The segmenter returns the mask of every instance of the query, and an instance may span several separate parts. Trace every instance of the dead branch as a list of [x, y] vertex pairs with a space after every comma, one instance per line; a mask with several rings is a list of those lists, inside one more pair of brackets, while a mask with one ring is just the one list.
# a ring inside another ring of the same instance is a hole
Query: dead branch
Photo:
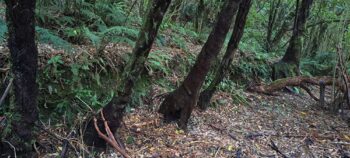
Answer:
[[346, 145], [350, 145], [350, 142], [331, 142], [331, 144], [335, 144]]
[[4, 93], [0, 99], [0, 108], [3, 103], [9, 92], [13, 82], [13, 79], [10, 79], [9, 83], [4, 92]]
[[341, 74], [341, 76], [344, 82], [345, 86], [344, 98], [345, 98], [349, 107], [350, 107], [350, 102], [349, 89], [349, 85], [347, 71], [345, 67], [345, 63], [346, 64], [343, 58], [343, 56], [342, 49], [340, 45], [337, 46], [337, 51], [339, 59], [338, 58], [339, 62], [338, 63], [340, 72]]
[[101, 117], [104, 123], [106, 134], [107, 132], [107, 136], [101, 132], [97, 124], [97, 120], [95, 116], [94, 119], [94, 125], [97, 132], [99, 136], [103, 139], [110, 145], [114, 148], [116, 152], [118, 152], [123, 156], [126, 158], [130, 158], [130, 156], [123, 150], [119, 147], [118, 143], [113, 135], [113, 134], [110, 129], [108, 124], [104, 117], [102, 110], [101, 112]]
[[4, 73], [8, 71], [9, 70], [11, 69], [9, 68], [0, 68], [0, 72], [3, 72]]
[[[301, 86], [304, 84], [320, 85], [318, 84], [321, 82], [322, 82], [326, 85], [332, 85], [334, 81], [336, 87], [340, 88], [343, 92], [346, 91], [344, 84], [330, 76], [309, 77], [306, 76], [298, 76], [294, 77], [291, 77], [280, 79], [274, 81], [268, 85], [261, 85], [250, 87], [249, 86], [247, 90], [254, 92], [266, 94], [270, 94], [274, 92], [282, 89], [288, 86]], [[349, 77], [347, 77], [348, 79], [349, 81]]]
[[270, 139], [270, 144], [269, 145], [271, 148], [272, 149], [278, 153], [284, 158], [288, 158], [285, 154], [281, 152], [275, 143], [271, 140]]
[[319, 101], [320, 99], [313, 95], [312, 91], [306, 86], [307, 85], [302, 84], [299, 86], [306, 91], [315, 101]]
[[71, 131], [67, 137], [68, 138], [63, 140], [62, 151], [60, 155], [61, 158], [64, 158], [68, 157], [66, 155], [69, 149], [69, 140], [67, 140], [74, 136], [74, 133], [76, 132], [72, 131]]

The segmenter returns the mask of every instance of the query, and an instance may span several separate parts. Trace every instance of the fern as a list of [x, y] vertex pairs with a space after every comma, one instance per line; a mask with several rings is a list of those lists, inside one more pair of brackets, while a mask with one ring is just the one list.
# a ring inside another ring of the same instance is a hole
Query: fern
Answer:
[[122, 26], [115, 26], [108, 29], [103, 32], [102, 33], [103, 36], [108, 39], [112, 42], [121, 42], [126, 43], [132, 45], [133, 45], [138, 35], [138, 30], [130, 28], [129, 28]]
[[101, 41], [101, 37], [95, 33], [91, 32], [88, 28], [84, 27], [83, 30], [84, 36], [88, 38], [92, 43], [93, 45], [98, 47], [100, 45]]
[[65, 49], [69, 50], [68, 49], [72, 48], [71, 44], [68, 42], [59, 37], [53, 33], [49, 30], [40, 27], [36, 27], [36, 31], [37, 33], [36, 35], [39, 42], [44, 43], [51, 44], [56, 47]]

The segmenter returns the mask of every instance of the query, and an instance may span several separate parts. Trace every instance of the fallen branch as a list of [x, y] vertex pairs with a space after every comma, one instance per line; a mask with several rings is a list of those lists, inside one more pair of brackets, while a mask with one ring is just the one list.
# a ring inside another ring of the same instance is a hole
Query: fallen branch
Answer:
[[321, 97], [320, 98], [320, 99], [315, 96], [314, 95], [312, 92], [306, 85], [303, 84], [299, 86], [306, 91], [310, 96], [312, 98], [316, 101], [320, 101]]
[[[270, 94], [276, 91], [281, 90], [286, 87], [289, 86], [301, 86], [304, 84], [320, 85], [318, 84], [323, 81], [324, 85], [332, 85], [334, 81], [335, 85], [336, 86], [342, 90], [343, 92], [346, 91], [346, 87], [340, 81], [336, 80], [332, 77], [328, 76], [315, 77], [297, 76], [295, 77], [291, 77], [280, 79], [274, 81], [268, 85], [260, 85], [249, 87], [246, 89], [252, 92], [262, 93], [266, 94]], [[349, 76], [348, 79], [349, 81]]]
[[269, 145], [271, 148], [273, 150], [280, 154], [283, 158], [288, 158], [285, 154], [281, 152], [275, 143], [271, 140], [270, 139], [270, 144]]
[[107, 132], [107, 136], [101, 132], [97, 124], [97, 120], [95, 116], [94, 119], [94, 125], [97, 132], [99, 136], [103, 139], [110, 145], [114, 148], [116, 152], [119, 152], [122, 156], [126, 158], [130, 158], [130, 156], [123, 150], [119, 147], [118, 143], [113, 135], [113, 134], [110, 129], [108, 124], [104, 117], [102, 110], [101, 112], [101, 117], [104, 123], [106, 134]]

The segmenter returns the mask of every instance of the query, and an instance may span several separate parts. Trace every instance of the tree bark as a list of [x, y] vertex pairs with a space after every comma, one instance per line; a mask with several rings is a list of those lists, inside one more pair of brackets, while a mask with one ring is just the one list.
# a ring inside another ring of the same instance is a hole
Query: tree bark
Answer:
[[271, 41], [271, 42], [269, 49], [270, 51], [275, 49], [276, 47], [280, 42], [283, 37], [289, 30], [291, 24], [291, 20], [293, 17], [294, 13], [292, 10], [283, 22], [281, 27], [276, 33], [274, 37]]
[[[324, 23], [319, 26], [318, 32], [314, 33], [316, 34], [312, 36], [311, 41], [309, 41], [309, 43], [306, 53], [307, 53], [306, 55], [311, 57], [312, 58], [316, 56], [318, 50], [324, 39], [328, 26], [328, 24]], [[316, 29], [315, 27], [314, 29]]]
[[302, 42], [301, 42], [307, 18], [309, 14], [313, 0], [302, 0], [300, 9], [299, 6], [299, 0], [297, 0], [296, 10], [298, 10], [295, 19], [292, 36], [289, 42], [289, 45], [282, 59], [278, 62], [274, 64], [273, 65], [273, 72], [272, 77], [274, 80], [280, 78], [288, 77], [296, 75], [299, 75], [299, 68], [301, 52]]
[[277, 1], [273, 0], [270, 5], [269, 16], [267, 27], [266, 45], [266, 47], [265, 45], [267, 52], [269, 52], [271, 47], [271, 43], [272, 33], [274, 29], [275, 24], [277, 16], [278, 10], [281, 4], [281, 0], [278, 0], [276, 4], [276, 2]]
[[[161, 24], [164, 16], [172, 0], [154, 0], [150, 2], [148, 15], [144, 21], [144, 23], [135, 46], [133, 50], [132, 56], [125, 69], [123, 73], [121, 89], [115, 97], [103, 108], [103, 112], [107, 121], [109, 122], [110, 129], [114, 133], [119, 126], [122, 120], [125, 107], [130, 101], [134, 86], [144, 69], [144, 65], [148, 56], [155, 39], [157, 35], [159, 27]], [[87, 130], [85, 134], [85, 140], [88, 145], [94, 145], [95, 147], [99, 147], [104, 148], [105, 144], [103, 140], [97, 137], [97, 133], [93, 126], [93, 121], [90, 121]], [[102, 127], [102, 123], [99, 118], [98, 126]]]
[[14, 132], [13, 134], [19, 138], [19, 142], [15, 142], [16, 148], [18, 153], [26, 154], [26, 157], [31, 157], [33, 153], [32, 149], [33, 131], [34, 124], [38, 119], [37, 99], [38, 93], [38, 86], [36, 81], [38, 62], [37, 58], [38, 54], [37, 48], [35, 42], [35, 8], [36, 0], [6, 0], [6, 18], [8, 22], [9, 33], [8, 42], [8, 46], [10, 51], [12, 63], [12, 72], [14, 76], [14, 80], [15, 108], [19, 118], [15, 118], [17, 120], [12, 122]]
[[289, 46], [285, 54], [282, 59], [283, 62], [291, 63], [295, 64], [299, 66], [301, 51], [301, 40], [304, 30], [305, 25], [310, 11], [313, 0], [302, 0], [301, 6], [296, 17], [296, 20], [293, 31], [293, 34], [290, 41]]
[[174, 91], [167, 96], [159, 108], [159, 112], [163, 114], [166, 120], [178, 120], [178, 124], [180, 128], [185, 129], [187, 128], [187, 123], [193, 109], [197, 101], [200, 89], [212, 63], [219, 53], [231, 24], [235, 13], [236, 13], [240, 0], [227, 0], [220, 13], [219, 12], [218, 20], [215, 27], [213, 29], [197, 58], [196, 62], [187, 76], [179, 88]]
[[251, 0], [246, 0], [242, 2], [241, 2], [236, 18], [234, 28], [224, 56], [215, 74], [215, 76], [213, 80], [210, 84], [208, 88], [201, 92], [198, 103], [199, 107], [203, 110], [207, 108], [210, 103], [210, 101], [218, 86], [228, 72], [229, 71], [229, 67], [232, 62], [235, 53], [238, 49], [238, 46], [244, 32], [244, 29], [248, 14], [252, 3]]

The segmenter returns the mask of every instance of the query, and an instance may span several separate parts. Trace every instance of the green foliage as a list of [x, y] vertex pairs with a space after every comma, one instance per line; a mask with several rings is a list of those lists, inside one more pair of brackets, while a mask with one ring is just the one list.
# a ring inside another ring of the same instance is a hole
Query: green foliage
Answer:
[[93, 60], [89, 59], [87, 54], [83, 53], [79, 58], [79, 61], [68, 63], [65, 62], [68, 56], [55, 55], [47, 61], [47, 64], [39, 75], [39, 82], [40, 93], [39, 102], [40, 108], [43, 112], [41, 117], [45, 118], [49, 116], [52, 119], [60, 119], [64, 116], [69, 122], [67, 123], [73, 123], [74, 119], [73, 118], [79, 113], [89, 112], [92, 110], [96, 110], [104, 106], [113, 97], [113, 84], [116, 77], [115, 74], [109, 73], [105, 73], [105, 71], [101, 70], [100, 64], [101, 60]]
[[336, 52], [319, 52], [315, 57], [311, 57], [305, 58], [301, 61], [301, 70], [302, 74], [309, 75], [307, 76], [312, 76], [333, 75], [333, 70], [337, 60], [337, 56]]
[[0, 43], [2, 43], [4, 41], [5, 35], [7, 31], [7, 29], [6, 22], [2, 19], [0, 17]]
[[159, 51], [155, 51], [150, 53], [148, 60], [146, 64], [146, 68], [148, 71], [149, 75], [154, 75], [152, 74], [156, 73], [162, 76], [167, 76], [169, 75], [171, 71], [169, 68], [169, 63], [171, 59], [171, 57], [165, 52]]
[[64, 48], [62, 49], [68, 50], [72, 48], [71, 44], [67, 41], [63, 39], [56, 35], [51, 31], [50, 30], [39, 27], [36, 27], [36, 37], [39, 42], [44, 43], [50, 44], [59, 48]]
[[56, 1], [48, 2], [44, 0], [41, 0], [37, 2], [38, 7], [36, 13], [39, 26], [56, 32], [60, 37], [73, 43], [84, 44], [89, 41], [94, 45], [98, 46], [103, 38], [108, 37], [106, 40], [113, 42], [125, 42], [131, 44], [133, 40], [137, 37], [137, 33], [136, 29], [130, 29], [130, 27], [125, 27], [126, 18], [126, 14], [125, 12], [126, 6], [122, 0], [103, 0], [94, 2], [82, 0], [64, 1]]

